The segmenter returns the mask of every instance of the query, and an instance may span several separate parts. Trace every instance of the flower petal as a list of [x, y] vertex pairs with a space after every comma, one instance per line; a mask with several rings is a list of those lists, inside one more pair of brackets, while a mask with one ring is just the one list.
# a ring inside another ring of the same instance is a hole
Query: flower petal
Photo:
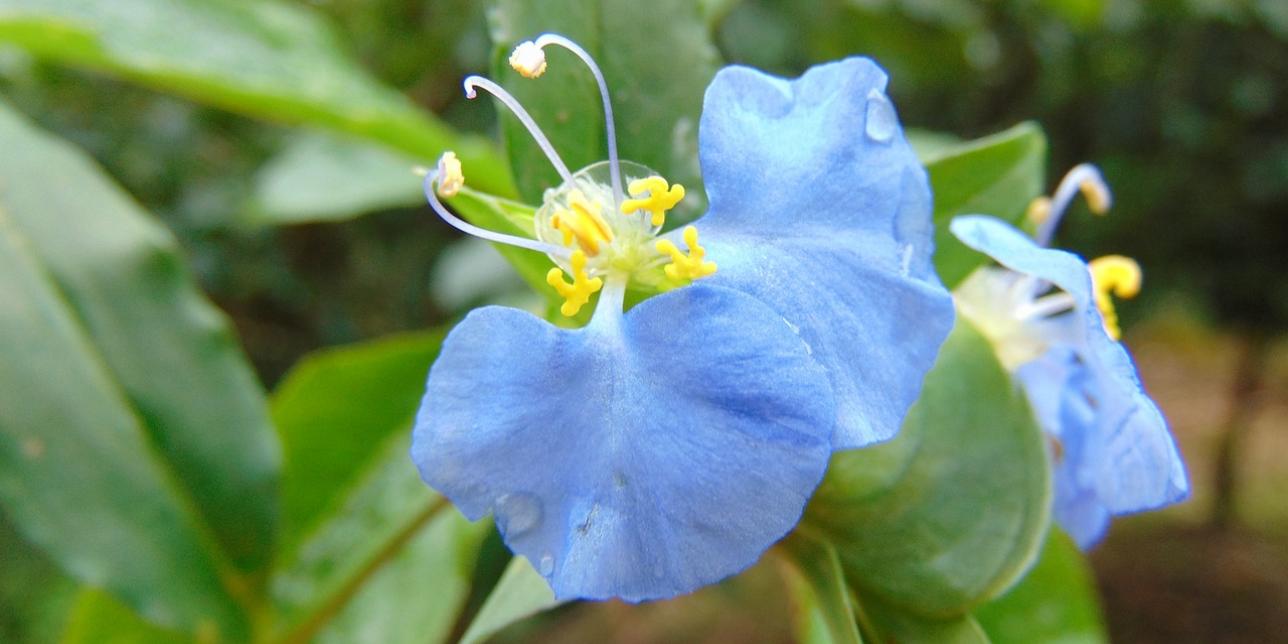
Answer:
[[954, 309], [931, 264], [932, 234], [930, 195], [926, 175], [903, 135], [885, 90], [886, 74], [869, 59], [853, 58], [812, 68], [791, 82], [742, 67], [724, 68], [707, 89], [700, 129], [700, 158], [711, 211], [699, 222], [708, 254], [720, 267], [710, 282], [747, 292], [774, 308], [795, 325], [831, 378], [838, 412], [834, 447], [841, 450], [887, 439], [896, 433], [952, 325]]
[[[1099, 311], [1093, 302], [1091, 278], [1085, 263], [1072, 253], [1038, 246], [1028, 236], [1008, 224], [991, 217], [971, 216], [955, 218], [951, 225], [952, 232], [967, 245], [986, 254], [1012, 270], [1045, 280], [1074, 297], [1076, 315], [1081, 321], [1068, 347], [1074, 351], [1087, 371], [1082, 383], [1070, 377], [1068, 386], [1093, 406], [1095, 422], [1087, 427], [1085, 466], [1092, 472], [1085, 477], [1095, 482], [1098, 500], [1112, 513], [1118, 514], [1155, 508], [1181, 500], [1188, 495], [1188, 483], [1184, 465], [1163, 417], [1138, 380], [1133, 362], [1123, 346], [1106, 333]], [[1062, 440], [1068, 440], [1070, 428], [1061, 429]]]
[[492, 512], [507, 544], [548, 578], [558, 598], [619, 598], [635, 601], [676, 596], [743, 570], [793, 527], [826, 468], [834, 409], [827, 377], [783, 318], [749, 296], [717, 287], [694, 285], [648, 299], [619, 319], [574, 330], [559, 329], [521, 311], [492, 306], [473, 312], [450, 334], [433, 369], [415, 427], [412, 454], [424, 480], [450, 498], [471, 520]]

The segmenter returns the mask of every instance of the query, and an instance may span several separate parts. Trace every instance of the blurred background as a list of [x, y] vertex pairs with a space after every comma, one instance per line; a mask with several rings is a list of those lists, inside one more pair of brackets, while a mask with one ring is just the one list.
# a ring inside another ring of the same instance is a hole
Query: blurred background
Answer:
[[[891, 94], [906, 126], [973, 139], [1030, 119], [1044, 128], [1050, 142], [1049, 186], [1078, 161], [1100, 165], [1117, 201], [1109, 217], [1095, 218], [1079, 204], [1065, 221], [1056, 242], [1089, 257], [1113, 252], [1135, 257], [1146, 271], [1143, 295], [1118, 308], [1144, 381], [1169, 418], [1190, 467], [1194, 498], [1167, 511], [1116, 521], [1108, 539], [1091, 555], [1113, 639], [1125, 642], [1279, 642], [1288, 629], [1288, 165], [1288, 3], [1281, 0], [996, 0], [982, 3], [959, 0], [705, 0], [718, 47], [725, 59], [795, 76], [811, 64], [852, 54], [871, 55], [891, 72]], [[0, 45], [0, 94], [37, 123], [88, 151], [175, 234], [207, 294], [231, 317], [262, 382], [270, 389], [304, 353], [322, 347], [445, 323], [484, 299], [522, 298], [522, 286], [494, 251], [462, 240], [420, 206], [405, 166], [382, 158], [363, 167], [388, 169], [384, 175], [356, 176], [326, 164], [327, 151], [344, 147], [327, 137], [251, 120], [99, 75], [39, 61], [18, 48]], [[488, 104], [465, 102], [458, 83], [465, 74], [487, 71], [491, 52], [483, 3], [460, 0], [313, 0], [307, 3], [339, 25], [344, 45], [375, 75], [458, 128], [492, 136], [496, 117]], [[705, 592], [693, 601], [709, 609], [684, 612], [669, 604], [628, 612], [613, 606], [567, 611], [540, 626], [550, 638], [598, 639], [628, 623], [639, 642], [679, 637], [790, 639], [780, 608], [761, 611], [754, 574], [737, 599]], [[6, 559], [15, 572], [0, 582], [0, 642], [52, 627], [10, 598], [26, 591], [26, 580], [48, 580], [51, 566], [0, 521]], [[301, 209], [318, 175], [351, 186], [329, 221], [269, 226]]]

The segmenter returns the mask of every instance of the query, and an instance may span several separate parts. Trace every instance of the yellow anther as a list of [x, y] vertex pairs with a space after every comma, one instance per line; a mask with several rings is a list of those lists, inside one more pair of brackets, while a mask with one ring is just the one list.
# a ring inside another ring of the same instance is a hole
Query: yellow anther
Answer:
[[1036, 224], [1040, 224], [1046, 221], [1050, 216], [1051, 212], [1052, 202], [1050, 198], [1045, 196], [1040, 196], [1033, 199], [1030, 203], [1026, 212], [1026, 216], [1031, 223]]
[[465, 180], [463, 175], [461, 163], [453, 151], [445, 151], [439, 160], [438, 165], [437, 193], [444, 198], [453, 196], [464, 186]]
[[600, 205], [587, 199], [582, 192], [573, 190], [569, 195], [568, 200], [569, 208], [559, 210], [550, 217], [551, 226], [562, 233], [564, 246], [569, 246], [575, 238], [579, 247], [592, 257], [599, 253], [600, 244], [612, 242], [614, 237], [611, 227], [604, 220], [600, 214]]
[[1079, 184], [1079, 188], [1087, 202], [1089, 208], [1094, 214], [1101, 215], [1106, 215], [1111, 205], [1112, 198], [1108, 189], [1107, 185], [1098, 179], [1083, 179]]
[[1109, 255], [1092, 260], [1089, 264], [1093, 285], [1095, 302], [1102, 315], [1106, 331], [1115, 340], [1120, 339], [1121, 335], [1118, 319], [1111, 296], [1127, 299], [1134, 297], [1139, 293], [1142, 281], [1142, 274], [1139, 265], [1130, 258], [1118, 255]]
[[695, 226], [690, 225], [685, 228], [683, 234], [684, 240], [689, 249], [687, 254], [683, 252], [671, 241], [664, 239], [657, 242], [655, 247], [659, 253], [669, 255], [672, 261], [663, 268], [665, 273], [672, 281], [692, 280], [708, 276], [716, 272], [718, 266], [713, 262], [705, 260], [705, 249], [698, 244], [698, 232]]
[[542, 75], [547, 68], [547, 62], [543, 49], [531, 41], [525, 41], [517, 46], [509, 57], [508, 61], [512, 68], [526, 78], [536, 78]]
[[[685, 188], [679, 184], [669, 185], [665, 179], [659, 176], [651, 176], [646, 178], [634, 180], [628, 185], [628, 191], [633, 198], [622, 201], [621, 210], [623, 214], [629, 214], [638, 210], [648, 210], [651, 214], [651, 225], [656, 227], [662, 225], [665, 220], [665, 213], [681, 201], [685, 195]], [[648, 192], [648, 197], [640, 197]]]
[[565, 282], [562, 270], [556, 267], [551, 269], [547, 274], [547, 281], [565, 301], [561, 306], [560, 310], [563, 315], [569, 317], [575, 316], [589, 300], [590, 296], [602, 288], [602, 279], [598, 277], [590, 278], [585, 271], [587, 260], [586, 254], [580, 250], [576, 250], [571, 257], [571, 265], [573, 276], [571, 283]]

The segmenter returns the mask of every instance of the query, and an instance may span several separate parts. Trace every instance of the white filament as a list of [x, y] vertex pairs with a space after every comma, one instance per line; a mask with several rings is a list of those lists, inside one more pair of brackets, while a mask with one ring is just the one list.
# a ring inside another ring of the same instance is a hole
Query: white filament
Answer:
[[572, 255], [567, 248], [535, 240], [488, 230], [469, 223], [452, 214], [440, 201], [436, 191], [438, 176], [438, 170], [432, 170], [425, 175], [423, 187], [427, 200], [436, 214], [448, 224], [467, 234], [493, 242], [519, 247], [568, 259]]
[[565, 182], [571, 181], [572, 177], [571, 173], [548, 139], [529, 114], [515, 98], [498, 85], [490, 80], [480, 76], [468, 76], [463, 83], [467, 99], [476, 99], [476, 88], [480, 88], [490, 93], [503, 103], [525, 127], [555, 168]]
[[571, 52], [581, 59], [589, 68], [598, 86], [603, 104], [607, 141], [608, 160], [610, 164], [610, 176], [615, 203], [615, 208], [619, 207], [623, 196], [612, 106], [606, 82], [600, 69], [591, 56], [576, 43], [560, 35], [547, 33], [534, 40], [537, 47], [552, 45], [561, 47]]
[[1085, 181], [1104, 198], [1105, 207], [1110, 206], [1111, 194], [1099, 170], [1091, 164], [1084, 163], [1076, 166], [1065, 175], [1052, 198], [1050, 210], [1045, 220], [1040, 222], [1035, 233], [1035, 241], [1041, 246], [1048, 246], [1061, 219], [1073, 201], [1078, 196]]

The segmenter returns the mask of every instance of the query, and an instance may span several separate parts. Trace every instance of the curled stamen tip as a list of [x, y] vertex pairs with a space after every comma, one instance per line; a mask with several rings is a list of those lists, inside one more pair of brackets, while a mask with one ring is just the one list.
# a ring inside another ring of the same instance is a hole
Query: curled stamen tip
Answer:
[[525, 41], [516, 46], [508, 60], [512, 68], [526, 78], [536, 78], [542, 75], [547, 69], [546, 57], [543, 49], [533, 41]]
[[1043, 196], [1039, 196], [1031, 201], [1027, 209], [1026, 214], [1027, 219], [1035, 224], [1042, 224], [1050, 217], [1051, 213], [1052, 203], [1050, 198]]
[[1112, 204], [1112, 196], [1107, 185], [1098, 172], [1084, 179], [1079, 183], [1079, 187], [1087, 201], [1088, 206], [1094, 214], [1103, 215], [1107, 213]]
[[443, 197], [450, 197], [458, 193], [465, 183], [461, 163], [453, 151], [445, 151], [439, 160], [437, 171], [437, 193]]

